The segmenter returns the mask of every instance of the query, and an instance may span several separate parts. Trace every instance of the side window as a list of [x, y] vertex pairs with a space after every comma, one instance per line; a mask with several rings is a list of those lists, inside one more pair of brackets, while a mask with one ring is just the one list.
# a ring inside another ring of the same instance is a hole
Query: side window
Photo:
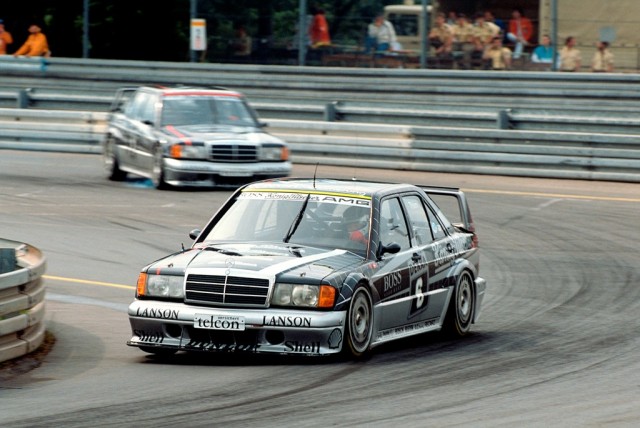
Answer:
[[148, 121], [152, 123], [155, 122], [155, 113], [156, 97], [150, 94], [145, 94], [146, 96], [141, 100], [139, 118], [140, 121]]
[[443, 239], [447, 235], [440, 221], [439, 220], [437, 215], [433, 212], [431, 207], [428, 207], [427, 212], [431, 229], [432, 234], [434, 239], [437, 240]]
[[144, 92], [137, 92], [131, 100], [127, 104], [125, 111], [126, 116], [132, 119], [139, 119], [140, 115], [140, 110], [143, 103], [146, 95]]
[[381, 204], [380, 217], [380, 240], [383, 245], [387, 245], [393, 242], [399, 244], [402, 250], [407, 250], [410, 246], [408, 231], [400, 203], [398, 198], [384, 199]]
[[411, 195], [409, 196], [404, 196], [403, 201], [407, 210], [408, 221], [415, 241], [413, 246], [421, 246], [430, 244], [433, 240], [429, 219], [421, 198], [416, 195]]

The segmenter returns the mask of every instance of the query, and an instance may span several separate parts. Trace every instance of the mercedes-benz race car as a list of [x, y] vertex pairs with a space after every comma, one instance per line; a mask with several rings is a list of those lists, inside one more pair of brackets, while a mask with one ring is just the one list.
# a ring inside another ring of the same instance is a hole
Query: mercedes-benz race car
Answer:
[[[255, 182], [238, 189], [202, 229], [191, 231], [192, 246], [146, 266], [139, 275], [135, 300], [128, 309], [132, 332], [129, 344], [149, 353], [169, 354], [179, 351], [264, 353], [310, 355], [331, 355], [342, 351], [355, 357], [363, 356], [374, 346], [393, 340], [443, 328], [454, 336], [464, 336], [477, 321], [487, 284], [479, 275], [479, 254], [478, 241], [465, 194], [458, 189], [412, 185], [325, 179], [284, 179]], [[452, 213], [445, 217], [445, 205]]]

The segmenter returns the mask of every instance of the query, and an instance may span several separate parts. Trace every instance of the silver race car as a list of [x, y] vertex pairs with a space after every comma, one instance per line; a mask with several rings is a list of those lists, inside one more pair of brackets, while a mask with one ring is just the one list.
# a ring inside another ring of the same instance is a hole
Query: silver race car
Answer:
[[146, 266], [139, 275], [135, 300], [128, 309], [132, 332], [129, 344], [149, 353], [170, 354], [179, 351], [293, 354], [320, 356], [343, 352], [360, 358], [376, 345], [412, 335], [444, 329], [454, 336], [464, 336], [477, 321], [487, 284], [479, 275], [479, 254], [478, 241], [465, 195], [460, 189], [412, 185], [325, 179], [289, 179], [283, 178], [252, 183], [238, 189], [202, 229], [191, 231], [192, 246]]

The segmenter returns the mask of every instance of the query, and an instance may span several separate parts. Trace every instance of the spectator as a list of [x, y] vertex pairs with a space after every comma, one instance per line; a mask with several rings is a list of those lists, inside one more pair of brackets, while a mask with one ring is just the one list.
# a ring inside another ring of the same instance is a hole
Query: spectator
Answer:
[[577, 42], [574, 36], [570, 36], [566, 38], [564, 47], [560, 50], [560, 70], [567, 72], [575, 72], [580, 70], [581, 64], [581, 53], [575, 46]]
[[601, 41], [597, 43], [597, 49], [592, 59], [592, 63], [591, 67], [593, 72], [613, 72], [614, 59], [613, 55], [609, 49], [609, 43], [605, 41]]
[[507, 39], [511, 42], [515, 43], [514, 53], [513, 57], [517, 59], [521, 56], [524, 46], [528, 45], [533, 35], [533, 26], [531, 20], [524, 16], [521, 9], [518, 8], [513, 10], [512, 14], [512, 18], [509, 22], [509, 30], [507, 34]]
[[5, 55], [7, 52], [7, 46], [13, 43], [13, 40], [11, 35], [9, 32], [5, 31], [3, 19], [0, 19], [0, 55]]
[[474, 28], [467, 17], [463, 14], [458, 15], [457, 23], [452, 28], [454, 39], [453, 49], [458, 52], [462, 52], [462, 60], [458, 65], [465, 70], [471, 68], [471, 56], [474, 50]]
[[312, 6], [311, 11], [313, 17], [309, 29], [309, 34], [311, 47], [315, 49], [323, 46], [327, 46], [331, 45], [331, 41], [329, 31], [329, 27], [326, 18], [324, 10]]
[[453, 31], [450, 25], [446, 23], [446, 18], [443, 13], [439, 13], [436, 17], [434, 26], [429, 33], [428, 38], [430, 43], [435, 49], [436, 56], [441, 57], [446, 56], [451, 54], [453, 39]]
[[397, 40], [395, 30], [392, 24], [384, 18], [384, 14], [380, 13], [375, 18], [373, 22], [368, 27], [368, 32], [366, 40], [365, 49], [367, 53], [371, 52], [372, 50], [378, 53], [389, 51], [393, 47], [397, 45]]
[[14, 54], [14, 56], [20, 56], [22, 55], [31, 57], [38, 56], [50, 57], [50, 53], [46, 37], [42, 32], [40, 27], [33, 23], [28, 30], [30, 34], [25, 42]]
[[473, 56], [476, 58], [481, 58], [484, 52], [486, 47], [492, 43], [493, 38], [500, 35], [500, 29], [495, 23], [485, 22], [484, 13], [480, 12], [476, 14], [475, 20], [474, 43], [475, 46]]
[[542, 38], [541, 44], [536, 47], [532, 52], [531, 61], [537, 63], [552, 63], [553, 53], [553, 47], [551, 44], [551, 40], [550, 36], [545, 34]]
[[455, 25], [457, 22], [459, 15], [455, 10], [450, 10], [447, 15], [447, 19], [446, 22], [451, 26]]
[[511, 64], [512, 54], [510, 49], [502, 45], [502, 36], [495, 36], [492, 40], [490, 45], [487, 46], [483, 54], [483, 59], [489, 62], [489, 65], [492, 70], [505, 70], [510, 68]]
[[251, 55], [252, 51], [252, 39], [247, 33], [245, 28], [241, 25], [236, 27], [236, 28], [234, 37], [231, 42], [232, 55], [236, 57], [247, 57]]
[[500, 31], [504, 36], [506, 33], [506, 26], [505, 22], [501, 19], [495, 17], [491, 11], [487, 10], [484, 13], [484, 17], [486, 22], [495, 24], [500, 30]]

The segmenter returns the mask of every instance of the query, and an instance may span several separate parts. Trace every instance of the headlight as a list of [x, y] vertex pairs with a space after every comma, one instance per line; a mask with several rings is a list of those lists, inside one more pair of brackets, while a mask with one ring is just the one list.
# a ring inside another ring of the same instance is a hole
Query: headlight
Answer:
[[289, 154], [288, 147], [284, 146], [261, 146], [260, 151], [260, 160], [265, 161], [284, 161], [288, 160]]
[[201, 159], [208, 158], [208, 154], [205, 146], [201, 144], [184, 144], [175, 144], [170, 147], [169, 154], [172, 158], [179, 159], [187, 159], [192, 158]]
[[334, 287], [327, 285], [323, 285], [319, 286], [302, 284], [295, 284], [275, 283], [274, 292], [271, 301], [272, 305], [283, 306], [305, 307], [322, 308], [329, 308], [333, 307], [335, 301], [336, 291]]
[[138, 277], [137, 292], [137, 296], [172, 298], [178, 299], [184, 297], [183, 285], [185, 277], [181, 276], [158, 275], [142, 273]]

